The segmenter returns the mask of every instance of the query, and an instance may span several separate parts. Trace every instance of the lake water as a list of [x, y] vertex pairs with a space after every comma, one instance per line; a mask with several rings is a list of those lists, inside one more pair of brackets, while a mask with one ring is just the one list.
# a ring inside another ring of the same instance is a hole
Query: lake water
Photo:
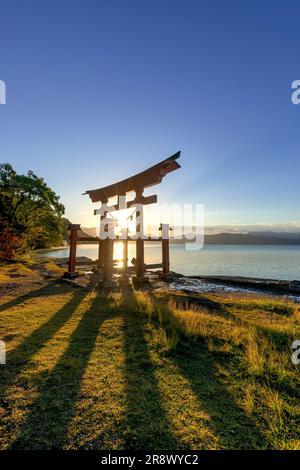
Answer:
[[[228, 275], [293, 280], [300, 279], [300, 246], [268, 246], [248, 245], [244, 246], [232, 245], [206, 245], [202, 250], [196, 251], [190, 251], [186, 250], [184, 245], [170, 245], [170, 258], [171, 270], [186, 275]], [[145, 263], [161, 263], [161, 243], [145, 242]], [[97, 245], [79, 245], [77, 252], [77, 256], [85, 256], [95, 260], [97, 257]], [[54, 257], [67, 257], [69, 252], [68, 248], [52, 251], [48, 251], [44, 254]], [[122, 244], [116, 241], [114, 259], [122, 259]], [[135, 243], [129, 242], [128, 252], [129, 264], [131, 259], [135, 256]]]

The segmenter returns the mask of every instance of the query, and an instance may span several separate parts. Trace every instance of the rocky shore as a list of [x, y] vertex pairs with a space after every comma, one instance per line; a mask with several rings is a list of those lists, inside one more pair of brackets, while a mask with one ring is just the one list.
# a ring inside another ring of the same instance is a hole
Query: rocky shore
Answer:
[[[296, 301], [300, 301], [300, 281], [296, 280], [292, 281], [256, 278], [236, 276], [186, 276], [182, 274], [174, 272], [170, 272], [167, 276], [162, 276], [161, 271], [150, 270], [146, 270], [145, 282], [151, 284], [155, 288], [164, 288], [179, 291], [195, 293], [218, 292], [234, 292], [267, 294], [281, 296], [286, 296]], [[74, 279], [66, 281], [76, 286], [86, 287], [91, 284], [91, 280], [97, 269], [97, 263], [85, 257], [78, 257], [77, 262], [78, 271], [81, 275]], [[122, 277], [121, 270], [115, 269], [114, 281], [117, 285]], [[67, 259], [57, 259], [56, 262], [60, 267], [67, 267]], [[128, 267], [128, 274], [130, 280], [134, 279], [135, 271], [133, 267]]]

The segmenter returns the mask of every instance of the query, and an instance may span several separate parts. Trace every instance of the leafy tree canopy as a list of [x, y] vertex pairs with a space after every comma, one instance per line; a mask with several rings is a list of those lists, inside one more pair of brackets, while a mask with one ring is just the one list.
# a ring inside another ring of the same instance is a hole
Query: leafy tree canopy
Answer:
[[64, 213], [64, 206], [61, 204], [59, 196], [47, 185], [43, 178], [39, 177], [30, 171], [25, 175], [18, 175], [10, 164], [6, 163], [0, 165], [0, 230], [8, 229], [13, 230], [15, 235], [19, 237], [27, 247], [34, 248], [48, 247], [62, 243], [63, 227], [62, 216]]

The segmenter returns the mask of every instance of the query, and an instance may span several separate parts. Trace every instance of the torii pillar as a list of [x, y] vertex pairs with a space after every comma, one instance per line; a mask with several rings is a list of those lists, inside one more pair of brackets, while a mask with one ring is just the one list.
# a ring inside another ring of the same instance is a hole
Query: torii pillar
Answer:
[[136, 237], [137, 235], [136, 244], [136, 275], [137, 279], [142, 280], [144, 277], [145, 270], [144, 255], [144, 235], [143, 212], [143, 205], [142, 201], [144, 188], [136, 190], [136, 196], [135, 200], [138, 205], [136, 212]]
[[[98, 252], [98, 268], [100, 272], [102, 272], [104, 263], [104, 241], [101, 237], [103, 220], [106, 219], [107, 215], [107, 211], [106, 211], [102, 213], [101, 212], [100, 219], [99, 233]], [[108, 200], [109, 199], [103, 199], [102, 204], [107, 204]], [[106, 232], [106, 227], [104, 229]]]

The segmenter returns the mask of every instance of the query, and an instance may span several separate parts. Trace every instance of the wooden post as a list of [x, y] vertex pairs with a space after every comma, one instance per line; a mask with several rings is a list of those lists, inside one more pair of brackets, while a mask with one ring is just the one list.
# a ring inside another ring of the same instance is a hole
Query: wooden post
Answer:
[[162, 257], [163, 273], [165, 274], [169, 273], [170, 269], [169, 254], [169, 239], [163, 239], [162, 242]]
[[103, 278], [103, 282], [108, 286], [108, 288], [111, 283], [112, 279], [113, 267], [113, 254], [114, 240], [109, 238], [108, 238], [104, 240], [104, 259]]
[[161, 224], [160, 231], [161, 229], [162, 243], [162, 266], [163, 274], [168, 274], [170, 269], [169, 252], [169, 225], [167, 224]]
[[[137, 279], [142, 280], [144, 277], [145, 268], [144, 263], [144, 249], [143, 228], [143, 224], [141, 225], [140, 221], [143, 217], [143, 204], [136, 212], [136, 237], [137, 235], [136, 244], [136, 273]], [[136, 192], [136, 202], [142, 201], [143, 195], [143, 189], [137, 189]]]
[[144, 240], [140, 238], [139, 237], [136, 241], [136, 275], [138, 279], [143, 279], [145, 270], [144, 267]]
[[99, 238], [98, 247], [98, 267], [99, 271], [102, 271], [103, 265], [103, 258], [104, 254], [103, 249], [103, 240]]
[[70, 232], [71, 230], [70, 237], [70, 247], [69, 254], [68, 271], [67, 276], [72, 277], [75, 275], [76, 261], [77, 236], [78, 236], [77, 232], [80, 228], [80, 224], [70, 224], [69, 227]]
[[[99, 237], [98, 254], [98, 267], [101, 272], [103, 270], [104, 262], [104, 254], [105, 256], [104, 249], [104, 240], [101, 239], [101, 233], [103, 221], [107, 216], [107, 211], [105, 211], [100, 217]], [[102, 203], [103, 204], [107, 204], [108, 200], [107, 200]], [[105, 226], [104, 229], [106, 231], [108, 230], [107, 226]]]
[[113, 259], [114, 237], [114, 227], [107, 221], [105, 224], [104, 230], [108, 236], [103, 240], [103, 281], [106, 286], [110, 287], [112, 281], [113, 267]]

